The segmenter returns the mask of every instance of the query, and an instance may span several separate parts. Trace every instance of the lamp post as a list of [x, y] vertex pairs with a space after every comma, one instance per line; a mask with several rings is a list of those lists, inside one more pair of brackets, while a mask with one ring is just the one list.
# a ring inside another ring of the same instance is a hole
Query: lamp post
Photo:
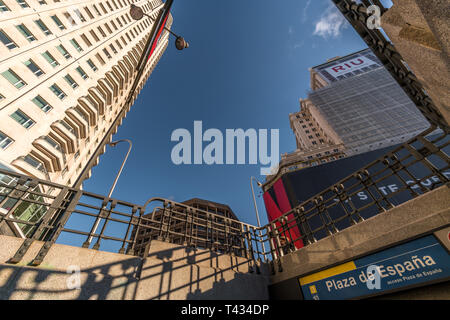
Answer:
[[[128, 142], [129, 146], [128, 150], [119, 170], [109, 192], [108, 197], [109, 198], [110, 198], [114, 190], [118, 180], [122, 172], [128, 157], [130, 153], [132, 148], [132, 144], [131, 140], [127, 139], [123, 139], [109, 143], [108, 144], [113, 147], [115, 147], [118, 143], [123, 142]], [[100, 216], [98, 216], [92, 228], [90, 233], [91, 235], [88, 239], [83, 245], [83, 247], [88, 248], [91, 243], [93, 238], [92, 234], [95, 234], [100, 222]], [[101, 209], [102, 210], [106, 209], [104, 205]]]
[[[130, 13], [131, 17], [135, 20], [140, 20], [145, 16], [152, 20], [152, 22], [156, 22], [155, 21], [150, 15], [146, 14], [143, 12], [142, 8], [139, 7], [133, 4], [132, 4], [130, 9]], [[185, 40], [184, 38], [176, 34], [166, 27], [164, 25], [164, 29], [177, 38], [176, 39], [175, 45], [178, 50], [182, 50], [189, 47], [189, 45]]]
[[[250, 180], [250, 184], [253, 198], [255, 209], [258, 226], [259, 229], [261, 227], [259, 215], [257, 207], [257, 205], [254, 190], [252, 181], [255, 180], [258, 186], [261, 187], [262, 185], [262, 183], [258, 181], [255, 177], [251, 176]], [[262, 242], [262, 247], [264, 253], [265, 251], [265, 249], [264, 242]]]
[[[135, 96], [137, 88], [144, 72], [145, 66], [152, 54], [156, 46], [158, 39], [168, 17], [173, 0], [166, 0], [164, 6], [158, 14], [156, 20], [150, 17], [154, 22], [153, 26], [137, 66], [135, 70], [137, 71], [134, 81], [129, 91], [128, 96], [124, 105], [129, 106], [133, 103], [133, 99]], [[83, 182], [88, 178], [90, 170], [95, 166], [96, 161], [101, 154], [103, 149], [107, 144], [108, 137], [112, 136], [115, 128], [117, 128], [128, 109], [124, 107], [117, 116], [86, 165], [73, 185], [74, 188], [80, 188]], [[136, 6], [132, 5], [130, 9], [130, 13], [133, 19], [139, 18], [140, 19], [145, 15], [142, 9]], [[181, 50], [189, 46], [182, 37], [177, 36], [176, 47]]]

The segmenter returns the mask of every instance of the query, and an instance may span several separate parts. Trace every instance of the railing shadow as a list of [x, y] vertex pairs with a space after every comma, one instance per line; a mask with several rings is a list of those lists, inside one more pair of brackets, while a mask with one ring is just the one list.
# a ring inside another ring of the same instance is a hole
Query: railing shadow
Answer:
[[4, 300], [17, 299], [23, 300], [44, 299], [74, 299], [83, 300], [96, 299], [103, 300], [110, 299], [114, 300], [175, 299], [267, 299], [267, 278], [263, 275], [249, 274], [249, 260], [226, 255], [214, 254], [207, 250], [196, 250], [186, 247], [179, 246], [152, 252], [145, 258], [132, 257], [120, 261], [79, 269], [80, 289], [71, 289], [70, 284], [76, 275], [67, 272], [51, 265], [52, 261], [46, 261], [38, 268], [25, 265], [0, 265], [0, 299]]

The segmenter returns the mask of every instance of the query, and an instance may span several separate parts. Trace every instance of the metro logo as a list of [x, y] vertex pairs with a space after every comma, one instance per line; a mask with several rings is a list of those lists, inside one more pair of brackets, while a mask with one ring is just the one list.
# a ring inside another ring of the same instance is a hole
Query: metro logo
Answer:
[[331, 68], [335, 73], [338, 73], [340, 71], [348, 71], [348, 69], [350, 69], [355, 68], [352, 66], [358, 66], [364, 64], [365, 61], [363, 59], [359, 58], [358, 59], [351, 61], [348, 62], [350, 63], [345, 63], [341, 65], [336, 66]]

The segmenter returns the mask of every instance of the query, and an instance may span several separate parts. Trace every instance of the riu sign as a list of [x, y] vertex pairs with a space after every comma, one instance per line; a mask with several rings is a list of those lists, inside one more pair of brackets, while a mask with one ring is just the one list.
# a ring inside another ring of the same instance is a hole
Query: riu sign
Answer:
[[353, 59], [347, 60], [348, 61], [333, 66], [326, 69], [325, 70], [333, 76], [336, 77], [344, 75], [348, 73], [368, 67], [374, 64], [374, 62], [366, 57], [362, 56]]

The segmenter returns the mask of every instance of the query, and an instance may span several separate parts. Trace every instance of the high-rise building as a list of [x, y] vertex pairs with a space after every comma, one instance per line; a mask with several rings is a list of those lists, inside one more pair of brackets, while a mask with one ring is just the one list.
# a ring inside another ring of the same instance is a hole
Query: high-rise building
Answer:
[[278, 173], [293, 171], [325, 163], [346, 157], [384, 148], [404, 142], [429, 128], [429, 123], [378, 59], [370, 50], [370, 48], [344, 57], [337, 57], [310, 69], [311, 77], [311, 91], [306, 99], [299, 100], [301, 107], [299, 112], [290, 114], [290, 124], [296, 139], [297, 149], [292, 153], [282, 155]]
[[[161, 0], [63, 0], [0, 0], [0, 168], [23, 173], [28, 175], [66, 185], [73, 186], [89, 162], [99, 163], [94, 157], [103, 140], [110, 141], [128, 111], [167, 47], [169, 34], [165, 30], [161, 35], [152, 56], [145, 66], [143, 74], [129, 102], [130, 91], [137, 77], [137, 66], [157, 15], [164, 4]], [[42, 205], [17, 206], [17, 201], [3, 201], [3, 194], [9, 190], [6, 186], [15, 182], [6, 176], [0, 175], [0, 180], [3, 186], [0, 190], [0, 215], [10, 211], [15, 218], [30, 222], [37, 222], [45, 211]], [[0, 232], [23, 237], [32, 229], [30, 225], [20, 225], [3, 221], [0, 225]], [[152, 17], [136, 21], [129, 15], [131, 3], [142, 8], [144, 12]], [[173, 19], [170, 15], [165, 27], [170, 28]], [[39, 190], [44, 193], [52, 190]]]
[[[221, 232], [215, 232], [207, 233], [206, 221], [215, 225], [223, 222], [218, 220], [222, 217], [230, 219], [229, 228], [239, 229], [239, 225], [231, 221], [240, 221], [228, 205], [197, 198], [194, 198], [183, 202], [179, 205], [175, 205], [170, 209], [157, 208], [154, 212], [142, 216], [144, 219], [141, 224], [149, 227], [135, 227], [132, 232], [131, 239], [136, 236], [136, 244], [133, 250], [136, 255], [142, 255], [145, 251], [147, 245], [151, 240], [160, 239], [161, 235], [159, 231], [162, 223], [167, 223], [167, 230], [169, 233], [164, 236], [170, 238], [170, 243], [193, 245], [200, 248], [206, 248], [211, 247], [221, 251], [225, 244], [230, 245], [235, 249], [240, 248], [240, 239], [227, 236], [227, 232], [224, 228]], [[199, 210], [194, 214], [189, 214], [185, 205]], [[170, 214], [165, 214], [165, 210], [170, 210]], [[208, 213], [214, 214], [207, 218]], [[238, 249], [235, 254], [241, 254]], [[190, 241], [190, 243], [185, 242]]]
[[[148, 17], [138, 21], [133, 20], [129, 14], [131, 2], [140, 7], [155, 20], [164, 3], [160, 0], [78, 0], [74, 1], [38, 0], [0, 0], [0, 167], [67, 185], [73, 185], [100, 143], [122, 110], [132, 107], [126, 104], [130, 89], [137, 75], [136, 67], [153, 24]], [[140, 91], [167, 47], [169, 34], [164, 31], [138, 85], [134, 99]], [[168, 17], [167, 28], [172, 24], [172, 17]]]
[[[297, 150], [289, 154], [284, 154], [276, 172], [268, 176], [262, 188], [264, 192], [263, 196], [269, 221], [273, 221], [294, 208], [309, 210], [309, 200], [330, 199], [331, 192], [326, 192], [327, 188], [344, 185], [343, 179], [353, 175], [358, 170], [399, 148], [401, 144], [423, 132], [430, 127], [429, 123], [375, 55], [368, 49], [343, 57], [336, 57], [321, 65], [311, 68], [311, 90], [306, 99], [300, 100], [301, 110], [290, 115], [290, 123], [296, 138]], [[380, 170], [373, 180], [383, 180], [372, 184], [384, 196], [391, 196], [390, 201], [400, 204], [413, 198], [413, 192], [396, 192], [405, 184], [414, 185], [414, 189], [421, 189], [411, 177], [423, 177], [429, 174], [424, 166], [410, 166], [408, 175], [401, 178], [397, 174], [387, 175], [380, 179], [387, 171]], [[352, 201], [348, 208], [362, 208], [372, 201], [370, 191], [357, 190], [356, 186], [351, 192], [355, 192], [345, 202]], [[307, 227], [314, 231], [320, 225], [322, 217], [308, 212], [309, 218]], [[362, 218], [367, 219], [378, 213], [377, 209], [369, 206], [360, 213]], [[440, 181], [437, 176], [429, 176], [422, 184], [428, 186]], [[348, 227], [351, 223], [342, 219], [338, 224], [339, 229]], [[324, 206], [336, 215], [340, 215], [328, 201]], [[297, 228], [292, 228], [291, 232], [296, 236], [306, 232]], [[326, 237], [326, 232], [315, 233], [316, 239]], [[428, 136], [432, 139], [438, 139], [435, 132]], [[304, 245], [299, 241], [293, 244], [298, 248]], [[390, 159], [402, 159], [396, 154]], [[345, 187], [351, 187], [348, 182]], [[443, 172], [447, 176], [450, 172]], [[404, 158], [405, 163], [410, 162]]]

